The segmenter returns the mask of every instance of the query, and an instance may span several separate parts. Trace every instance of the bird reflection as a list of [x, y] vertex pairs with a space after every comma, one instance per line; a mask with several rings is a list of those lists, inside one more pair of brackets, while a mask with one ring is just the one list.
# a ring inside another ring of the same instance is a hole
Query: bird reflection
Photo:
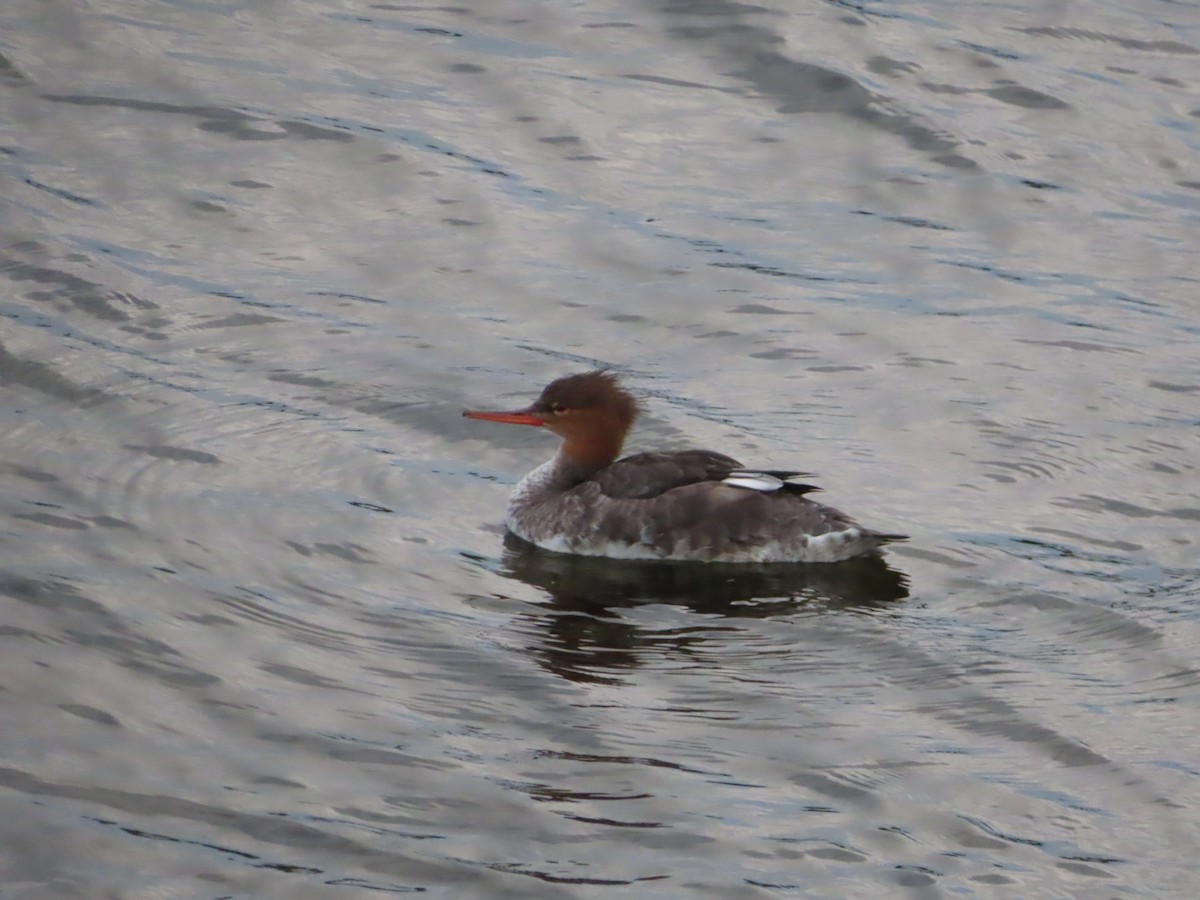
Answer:
[[[620, 560], [549, 553], [508, 533], [499, 573], [538, 588], [549, 596], [549, 604], [524, 617], [541, 640], [532, 650], [545, 667], [572, 681], [615, 682], [614, 670], [636, 668], [645, 654], [670, 649], [686, 655], [689, 647], [709, 640], [717, 629], [736, 629], [735, 619], [781, 616], [804, 611], [836, 611], [865, 612], [883, 609], [909, 596], [907, 576], [889, 566], [881, 556], [868, 556], [831, 564], [778, 564], [760, 565]], [[651, 603], [681, 606], [701, 615], [721, 618], [690, 629], [647, 630], [614, 611]]]

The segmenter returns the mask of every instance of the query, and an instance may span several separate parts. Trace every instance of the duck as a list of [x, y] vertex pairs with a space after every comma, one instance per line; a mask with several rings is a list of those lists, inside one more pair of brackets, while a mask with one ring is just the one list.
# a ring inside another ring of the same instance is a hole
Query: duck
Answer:
[[620, 457], [626, 439], [643, 407], [612, 370], [600, 369], [560, 377], [547, 385], [529, 407], [513, 410], [466, 410], [463, 415], [471, 419], [544, 428], [563, 439], [554, 456], [525, 475], [513, 489], [506, 511], [505, 525], [515, 536], [550, 552], [609, 558], [717, 563], [833, 563], [876, 553], [886, 544], [906, 540], [907, 535], [869, 529], [839, 510], [814, 501], [809, 495], [822, 490], [808, 480], [814, 476], [800, 471], [749, 468], [731, 456], [705, 449], [642, 452]]

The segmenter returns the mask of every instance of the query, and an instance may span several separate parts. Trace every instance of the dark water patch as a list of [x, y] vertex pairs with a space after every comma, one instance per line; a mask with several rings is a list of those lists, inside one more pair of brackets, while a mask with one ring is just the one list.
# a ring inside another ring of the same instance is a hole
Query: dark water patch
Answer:
[[[426, 26], [414, 27], [413, 31], [417, 33], [446, 37], [463, 37], [465, 33], [460, 31], [454, 31], [448, 29]], [[377, 6], [371, 8], [382, 9], [388, 9], [391, 7]]]
[[[304, 615], [304, 607], [293, 608], [287, 604], [262, 592], [243, 587], [239, 593], [212, 598], [233, 621], [245, 625], [262, 626], [276, 640], [294, 641], [306, 646], [328, 650], [354, 653], [370, 641], [367, 635], [333, 627]], [[299, 589], [311, 604], [321, 594], [315, 589], [298, 584]], [[333, 604], [345, 598], [331, 594], [324, 599], [325, 604]]]
[[[763, 95], [774, 98], [778, 102], [777, 111], [782, 114], [796, 114], [822, 112], [839, 112], [866, 117], [874, 99], [873, 95], [857, 81], [842, 72], [789, 58], [773, 50], [760, 49], [752, 53], [748, 65], [729, 74], [744, 79]], [[761, 32], [761, 44], [773, 44], [781, 40], [777, 35]], [[697, 36], [693, 30], [685, 36], [692, 37]]]
[[585, 815], [577, 813], [563, 814], [566, 819], [587, 824], [599, 825], [607, 827], [643, 829], [654, 829], [666, 827], [664, 823], [651, 821], [629, 821]]
[[355, 692], [353, 688], [342, 684], [334, 680], [297, 666], [278, 663], [260, 664], [259, 668], [266, 673], [297, 685], [320, 688], [327, 690]]
[[811, 359], [816, 358], [819, 354], [815, 351], [806, 349], [786, 348], [776, 348], [776, 349], [749, 354], [750, 358], [770, 360]]
[[[1120, 644], [1125, 651], [1150, 647], [1161, 647], [1163, 639], [1159, 630], [1142, 624], [1130, 615], [1093, 604], [1089, 605], [1044, 592], [1028, 591], [1007, 595], [1002, 599], [986, 601], [981, 607], [1012, 609], [1023, 608], [1050, 614], [1049, 618], [1054, 622], [1053, 632], [1045, 636], [1053, 643], [1045, 652], [1062, 656], [1064, 645], [1080, 648], [1073, 653], [1107, 653], [1112, 642]], [[1121, 658], [1130, 658], [1126, 652]]]
[[984, 546], [992, 546], [1009, 555], [1036, 563], [1045, 569], [1063, 574], [1091, 577], [1104, 581], [1113, 580], [1119, 572], [1128, 568], [1130, 561], [1127, 555], [1112, 552], [1106, 548], [1091, 549], [1060, 541], [1050, 541], [1024, 536], [1002, 535], [987, 535], [968, 538]]
[[371, 503], [367, 501], [348, 501], [349, 505], [372, 512], [376, 512], [388, 514], [392, 514], [396, 510], [377, 504]]
[[1051, 502], [1058, 506], [1092, 512], [1111, 513], [1133, 519], [1160, 517], [1189, 521], [1200, 521], [1200, 508], [1180, 507], [1157, 510], [1113, 498], [1108, 498], [1092, 494], [1087, 494], [1072, 498], [1059, 498]]
[[322, 297], [330, 297], [374, 304], [384, 304], [387, 302], [378, 298], [365, 295], [334, 291], [312, 291], [309, 296]]
[[990, 263], [957, 259], [941, 259], [939, 264], [981, 272], [1001, 279], [1005, 281], [1020, 284], [1027, 283], [1031, 279], [1028, 274], [1006, 271]]
[[982, 92], [991, 98], [1007, 104], [1025, 109], [1049, 109], [1060, 110], [1071, 108], [1068, 104], [1059, 99], [1039, 91], [1023, 86], [1012, 84], [1004, 84]]
[[0, 53], [0, 82], [4, 82], [15, 87], [23, 87], [33, 83], [8, 56]]
[[125, 449], [146, 454], [155, 458], [176, 461], [197, 463], [207, 465], [215, 465], [220, 463], [220, 459], [216, 456], [207, 452], [165, 445], [142, 445], [126, 444]]
[[[970, 734], [987, 739], [1000, 738], [1009, 743], [1028, 747], [1031, 751], [1066, 768], [1100, 767], [1141, 795], [1147, 795], [1153, 791], [1125, 768], [1089, 746], [1031, 718], [1031, 713], [974, 685], [960, 668], [932, 657], [919, 649], [904, 645], [884, 636], [859, 635], [855, 640], [855, 650], [874, 661], [874, 669], [890, 683], [909, 686], [918, 696], [910, 708], [913, 713], [928, 716]], [[1122, 627], [1135, 624], [1122, 619]], [[1157, 633], [1150, 632], [1153, 639], [1158, 640]]]
[[197, 127], [210, 133], [227, 134], [239, 140], [277, 140], [291, 137], [347, 143], [356, 139], [347, 127], [336, 123], [331, 127], [316, 125], [306, 121], [280, 119], [273, 122], [280, 130], [274, 133], [253, 128], [249, 124], [266, 121], [262, 117], [239, 110], [216, 106], [202, 106], [173, 104], [164, 102], [102, 96], [43, 94], [41, 98], [51, 101], [91, 107], [110, 107], [145, 112], [190, 116], [201, 120]]
[[[419, 757], [403, 752], [395, 746], [385, 746], [347, 734], [299, 734], [264, 732], [259, 734], [258, 738], [269, 743], [308, 748], [323, 757], [333, 760], [365, 765], [378, 765], [404, 769], [419, 769], [434, 773], [458, 770], [460, 766], [455, 762]], [[350, 688], [331, 685], [336, 689], [358, 693], [364, 693]], [[329, 688], [329, 684], [319, 686]]]
[[1009, 742], [1026, 745], [1065, 767], [1071, 768], [1097, 766], [1108, 766], [1114, 776], [1125, 775], [1106, 757], [1046, 726], [1025, 719], [1020, 712], [1004, 701], [979, 695], [941, 703], [919, 703], [912, 708], [914, 712], [927, 715], [980, 737], [989, 738], [999, 737]]
[[99, 207], [103, 206], [98, 201], [66, 189], [52, 186], [28, 177], [23, 180], [31, 187], [72, 203], [89, 207]]
[[[7, 638], [16, 638], [44, 644], [53, 642], [44, 635], [33, 630], [10, 625], [0, 625], [0, 637]], [[0, 692], [8, 692], [9, 688], [0, 687]]]
[[754, 315], [792, 315], [797, 313], [788, 310], [784, 310], [764, 304], [754, 303], [749, 303], [733, 307], [728, 310], [731, 314]]
[[[846, 73], [789, 57], [776, 48], [786, 40], [765, 25], [740, 22], [709, 26], [683, 23], [698, 14], [689, 6], [662, 8], [669, 22], [668, 34], [688, 43], [699, 42], [721, 50], [732, 67], [728, 75], [746, 82], [764, 99], [774, 102], [776, 112], [783, 115], [801, 115], [815, 113], [841, 113], [905, 139], [914, 149], [931, 154], [932, 160], [951, 168], [974, 169], [978, 165], [956, 151], [958, 141], [950, 135], [922, 124], [911, 114], [897, 110], [886, 98], [876, 95]], [[741, 3], [716, 2], [704, 5], [710, 14], [728, 18], [739, 18], [742, 14]]]
[[[982, 54], [986, 56], [1009, 61], [1016, 61], [1022, 58], [1019, 54], [1011, 50], [999, 48], [994, 46], [981, 44], [965, 40], [958, 40], [954, 42], [959, 46], [976, 53]], [[980, 62], [991, 62], [985, 60]]]
[[147, 657], [159, 660], [180, 657], [180, 653], [162, 641], [132, 633], [125, 624], [114, 616], [111, 621], [114, 627], [102, 632], [97, 630], [89, 631], [64, 629], [62, 634], [79, 645], [110, 652], [114, 657], [128, 659], [135, 657]]
[[128, 670], [137, 672], [170, 687], [194, 688], [211, 686], [221, 680], [215, 676], [198, 670], [184, 663], [182, 653], [165, 642], [138, 632], [132, 623], [111, 608], [82, 594], [75, 586], [62, 581], [40, 580], [9, 576], [0, 578], [0, 592], [31, 606], [53, 612], [55, 616], [54, 641], [83, 648]]
[[[33, 468], [17, 464], [10, 463], [2, 466], [5, 470], [27, 480], [39, 483], [53, 483], [59, 481], [58, 476]], [[0, 345], [0, 359], [4, 351]]]
[[524, 863], [492, 863], [487, 866], [495, 871], [529, 877], [551, 884], [585, 885], [604, 886], [627, 886], [646, 881], [656, 881], [669, 876], [647, 876], [624, 879], [611, 879], [554, 873], [549, 871], [535, 869]]
[[296, 372], [277, 372], [267, 377], [270, 382], [279, 382], [283, 384], [293, 384], [302, 388], [336, 388], [337, 383], [327, 378], [319, 378]]
[[914, 228], [937, 231], [953, 231], [958, 230], [950, 226], [920, 218], [905, 216], [881, 216], [882, 221], [890, 222], [903, 225]]
[[230, 121], [258, 121], [257, 117], [245, 112], [218, 106], [190, 106], [127, 98], [72, 94], [43, 94], [41, 99], [82, 106], [112, 107], [160, 113], [186, 115], [209, 120]]
[[324, 127], [301, 121], [279, 120], [278, 125], [290, 135], [310, 140], [330, 141], [342, 143], [352, 142], [356, 139], [354, 135], [349, 133], [345, 126]]
[[793, 279], [810, 282], [827, 282], [835, 280], [825, 276], [794, 272], [766, 264], [754, 263], [710, 262], [709, 265], [718, 268], [734, 269], [743, 270], [775, 278]]
[[325, 884], [339, 887], [346, 886], [360, 888], [374, 892], [398, 894], [421, 893], [427, 892], [428, 888], [406, 886], [391, 882], [382, 882], [356, 878], [337, 878], [324, 881]]
[[377, 560], [371, 558], [369, 549], [359, 545], [351, 544], [344, 545], [324, 542], [318, 542], [313, 545], [314, 551], [348, 562], [359, 564], [378, 564]]
[[117, 728], [122, 727], [118, 719], [105, 711], [81, 704], [59, 704], [60, 709], [71, 714], [95, 723]]
[[42, 513], [33, 513], [31, 514], [14, 514], [13, 518], [51, 527], [72, 530], [87, 530], [87, 524], [74, 519]]
[[789, 779], [794, 783], [821, 796], [866, 810], [877, 810], [882, 808], [882, 800], [874, 790], [858, 786], [848, 782], [836, 771], [824, 771], [810, 770], [793, 774]]
[[107, 816], [95, 816], [96, 821], [120, 827], [132, 837], [160, 841], [182, 842], [241, 858], [256, 866], [270, 866], [278, 871], [296, 874], [320, 874], [323, 869], [270, 860], [257, 851], [225, 842], [220, 844], [210, 843], [186, 836], [189, 825], [213, 827], [232, 838], [236, 835], [252, 842], [355, 861], [368, 871], [426, 880], [441, 885], [477, 882], [479, 877], [468, 864], [446, 861], [436, 865], [394, 848], [387, 851], [378, 850], [360, 842], [278, 815], [245, 812], [167, 795], [128, 791], [48, 780], [12, 767], [0, 767], [0, 783], [14, 792], [38, 799], [59, 798], [141, 818], [149, 817], [175, 819], [182, 834], [148, 832], [131, 825], [123, 825]]
[[1105, 43], [1113, 43], [1130, 50], [1156, 52], [1184, 55], [1200, 55], [1200, 50], [1190, 44], [1169, 40], [1157, 40], [1149, 41], [1125, 37], [1093, 30], [1066, 26], [1036, 26], [1012, 29], [1025, 34], [1070, 40], [1087, 40]]
[[980, 465], [1001, 470], [1001, 472], [985, 472], [984, 476], [995, 481], [1003, 483], [1014, 483], [1020, 480], [1019, 476], [1023, 476], [1035, 478], [1052, 478], [1064, 471], [1065, 467], [1059, 464], [1049, 463], [1042, 460], [1033, 459], [1028, 461], [1014, 462], [999, 460], [980, 460]]
[[251, 128], [244, 121], [232, 120], [207, 120], [199, 123], [196, 127], [200, 130], [210, 133], [227, 135], [235, 140], [248, 142], [255, 141], [274, 141], [287, 139], [288, 135], [285, 131], [268, 131], [258, 128]]
[[653, 75], [628, 73], [622, 76], [627, 79], [666, 86], [729, 93], [738, 93], [736, 89]]
[[1128, 553], [1134, 553], [1144, 550], [1144, 545], [1123, 541], [1105, 540], [1094, 536], [1050, 527], [1035, 527], [1029, 529], [1033, 533], [1052, 535], [1070, 540], [1080, 544], [1094, 546], [1100, 548]]
[[105, 288], [101, 285], [67, 272], [18, 260], [11, 257], [0, 257], [0, 276], [15, 283], [26, 282], [50, 286], [49, 289], [28, 291], [23, 295], [34, 302], [50, 303], [76, 309], [103, 321], [114, 322], [127, 322], [130, 318], [129, 313], [118, 307], [116, 303], [135, 306], [141, 309], [158, 309], [156, 304], [131, 295], [118, 293]]
[[1070, 105], [1060, 99], [1036, 90], [1016, 84], [1008, 80], [996, 81], [996, 87], [983, 89], [943, 83], [921, 82], [921, 88], [934, 94], [953, 95], [963, 95], [980, 94], [1009, 105], [1027, 109], [1069, 109]]
[[908, 61], [899, 60], [884, 56], [876, 56], [866, 59], [866, 69], [872, 73], [886, 77], [898, 77], [918, 71], [916, 64]]
[[244, 313], [235, 313], [194, 326], [201, 329], [209, 329], [243, 327], [275, 324], [288, 321], [281, 318], [267, 315]]
[[1067, 349], [1083, 352], [1128, 353], [1137, 352], [1129, 348], [1093, 342], [1066, 339], [1052, 341], [1023, 338], [1016, 338], [1016, 342]]
[[[861, 864], [869, 862], [871, 856], [867, 854], [849, 847], [837, 844], [829, 846], [819, 847], [802, 851], [802, 855], [818, 859], [851, 864]], [[805, 845], [815, 843], [815, 841], [804, 841]]]
[[959, 95], [974, 93], [974, 89], [969, 88], [957, 85], [927, 82], [922, 82], [920, 86], [925, 90], [934, 94]]
[[4, 573], [0, 573], [0, 593], [42, 609], [83, 613], [100, 618], [108, 614], [103, 605], [81, 594], [77, 588], [68, 583], [51, 579], [42, 580]]
[[[1111, 879], [1117, 877], [1116, 873], [1105, 871], [1094, 865], [1071, 861], [1062, 861], [1056, 864], [1061, 869], [1075, 874], [1093, 878]], [[1096, 862], [1113, 863], [1122, 863], [1127, 861], [1119, 858], [1097, 859]]]
[[1152, 380], [1148, 382], [1148, 386], [1155, 389], [1175, 393], [1192, 393], [1200, 391], [1200, 384], [1192, 383], [1183, 384]]

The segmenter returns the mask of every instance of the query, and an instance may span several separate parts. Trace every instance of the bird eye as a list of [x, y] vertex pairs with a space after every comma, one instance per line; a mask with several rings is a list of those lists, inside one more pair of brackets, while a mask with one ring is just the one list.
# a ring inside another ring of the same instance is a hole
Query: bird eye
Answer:
[[551, 412], [556, 415], [560, 415], [566, 412], [567, 408], [561, 403], [555, 403], [551, 405]]

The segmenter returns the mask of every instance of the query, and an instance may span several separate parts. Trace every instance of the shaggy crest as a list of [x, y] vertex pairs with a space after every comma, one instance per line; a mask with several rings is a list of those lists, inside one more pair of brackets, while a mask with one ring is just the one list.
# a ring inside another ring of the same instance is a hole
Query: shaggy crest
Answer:
[[552, 382], [544, 389], [532, 408], [538, 412], [549, 413], [556, 409], [576, 411], [604, 409], [615, 415], [625, 428], [629, 427], [641, 412], [641, 407], [636, 398], [621, 385], [617, 375], [610, 371], [601, 369], [562, 377]]

